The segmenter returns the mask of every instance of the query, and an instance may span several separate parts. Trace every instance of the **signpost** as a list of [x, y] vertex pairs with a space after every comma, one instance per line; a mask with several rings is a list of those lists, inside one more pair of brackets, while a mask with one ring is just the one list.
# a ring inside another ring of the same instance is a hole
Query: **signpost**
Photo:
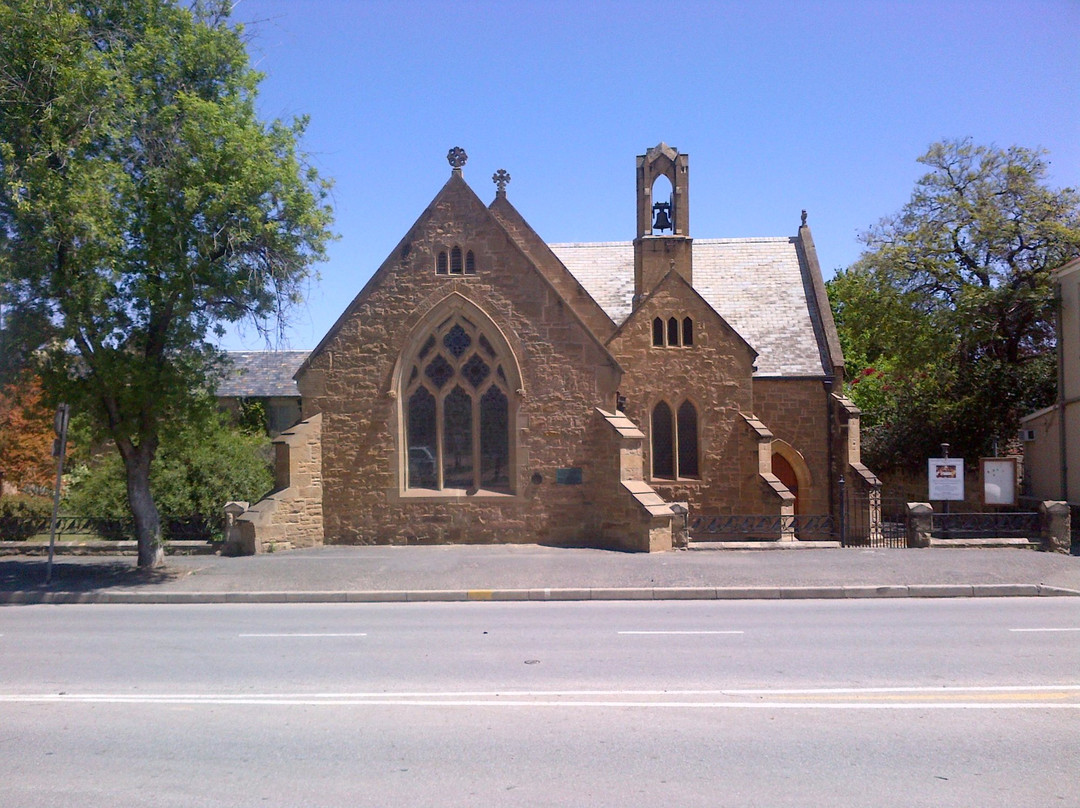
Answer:
[[932, 458], [928, 460], [929, 500], [934, 501], [964, 501], [964, 460], [960, 458], [951, 458], [947, 456], [942, 458]]
[[59, 504], [61, 492], [63, 465], [66, 452], [66, 442], [70, 412], [69, 404], [61, 403], [58, 408], [54, 421], [54, 427], [57, 437], [54, 443], [53, 453], [57, 460], [57, 472], [50, 535], [49, 552], [45, 583], [50, 583], [53, 563]]

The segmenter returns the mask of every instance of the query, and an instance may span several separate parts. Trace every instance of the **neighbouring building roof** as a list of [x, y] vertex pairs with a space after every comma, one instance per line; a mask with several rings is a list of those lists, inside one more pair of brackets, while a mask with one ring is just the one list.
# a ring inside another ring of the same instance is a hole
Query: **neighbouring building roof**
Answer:
[[[692, 249], [694, 289], [758, 352], [756, 376], [819, 376], [826, 372], [812, 315], [813, 308], [807, 290], [809, 275], [801, 260], [797, 237], [694, 239]], [[632, 242], [552, 244], [548, 245], [617, 325], [631, 314], [634, 289], [634, 248]]]
[[228, 351], [227, 356], [227, 371], [217, 387], [216, 396], [221, 397], [250, 398], [299, 397], [299, 392], [293, 376], [307, 357], [310, 351]]

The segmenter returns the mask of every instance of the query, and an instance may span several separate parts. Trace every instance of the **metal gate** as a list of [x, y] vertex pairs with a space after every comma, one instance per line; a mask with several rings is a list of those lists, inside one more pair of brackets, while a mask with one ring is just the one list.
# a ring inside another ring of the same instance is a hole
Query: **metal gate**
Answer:
[[882, 548], [903, 548], [907, 547], [905, 524], [905, 503], [902, 498], [885, 496], [880, 487], [858, 486], [849, 486], [841, 493], [840, 540], [843, 547]]

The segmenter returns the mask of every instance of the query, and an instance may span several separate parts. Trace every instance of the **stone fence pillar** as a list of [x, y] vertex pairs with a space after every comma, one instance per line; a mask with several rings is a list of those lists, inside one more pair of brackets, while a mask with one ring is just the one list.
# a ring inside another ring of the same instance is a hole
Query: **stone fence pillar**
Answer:
[[1041, 550], [1069, 554], [1071, 547], [1071, 516], [1069, 504], [1063, 501], [1043, 501], [1039, 506], [1041, 537]]
[[241, 533], [237, 518], [248, 510], [249, 503], [245, 501], [231, 501], [226, 503], [223, 509], [224, 513], [224, 544], [222, 548], [222, 555], [236, 555], [253, 554], [253, 548], [251, 552], [244, 551]]
[[906, 543], [908, 548], [922, 548], [931, 546], [932, 521], [933, 509], [929, 503], [920, 503], [916, 502], [906, 504]]
[[680, 549], [685, 549], [689, 547], [688, 524], [688, 514], [689, 512], [688, 503], [684, 502], [671, 503], [671, 509], [674, 515], [672, 522], [672, 542], [673, 548]]

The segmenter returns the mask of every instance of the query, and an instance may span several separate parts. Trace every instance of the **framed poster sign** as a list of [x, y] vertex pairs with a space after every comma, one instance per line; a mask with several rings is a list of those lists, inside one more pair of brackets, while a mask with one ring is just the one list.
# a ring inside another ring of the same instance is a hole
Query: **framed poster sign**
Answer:
[[1017, 458], [1013, 457], [1006, 458], [981, 458], [980, 463], [980, 477], [982, 481], [984, 504], [1014, 506], [1018, 504], [1016, 480], [1017, 474]]
[[930, 458], [928, 463], [929, 501], [964, 501], [964, 460], [960, 458]]

